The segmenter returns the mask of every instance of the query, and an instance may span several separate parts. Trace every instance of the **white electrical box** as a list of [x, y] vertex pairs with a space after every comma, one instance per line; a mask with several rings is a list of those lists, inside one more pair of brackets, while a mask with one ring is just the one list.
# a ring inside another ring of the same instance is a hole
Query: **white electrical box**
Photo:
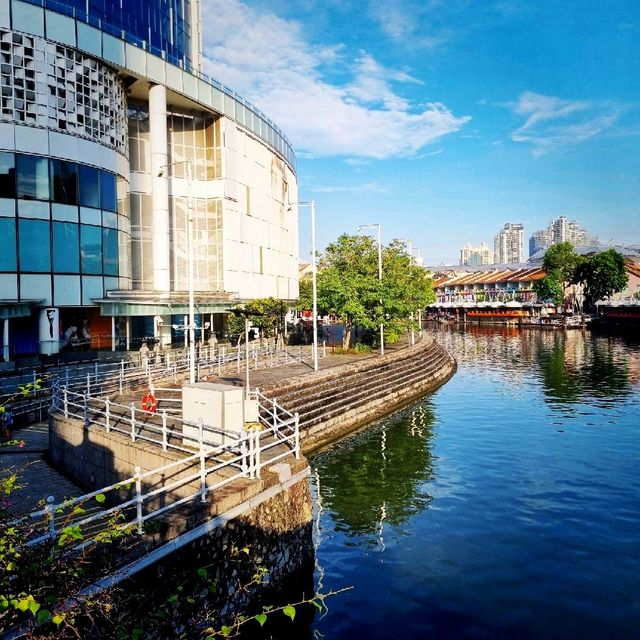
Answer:
[[[182, 418], [187, 422], [191, 422], [196, 426], [200, 419], [204, 424], [222, 431], [241, 433], [245, 424], [244, 413], [244, 390], [239, 387], [214, 383], [202, 382], [182, 386]], [[203, 431], [203, 440], [206, 444], [223, 445], [230, 445], [237, 441], [235, 437], [205, 429]], [[198, 427], [185, 424], [183, 428], [183, 434], [189, 438], [187, 444], [197, 446], [198, 436]]]

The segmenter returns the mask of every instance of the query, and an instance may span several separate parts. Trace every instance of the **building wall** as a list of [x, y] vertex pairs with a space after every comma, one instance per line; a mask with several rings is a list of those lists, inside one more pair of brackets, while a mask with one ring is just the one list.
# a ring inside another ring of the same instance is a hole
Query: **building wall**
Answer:
[[[148, 292], [150, 298], [187, 291], [187, 222], [192, 212], [196, 302], [218, 292], [235, 300], [271, 296], [294, 300], [298, 294], [297, 214], [288, 205], [297, 200], [295, 154], [281, 131], [264, 115], [232, 91], [198, 72], [201, 49], [198, 0], [151, 0], [126, 6], [116, 0], [99, 3], [9, 0], [0, 4], [0, 53], [2, 57], [0, 109], [0, 230], [9, 243], [0, 261], [0, 307], [27, 300], [37, 316], [45, 307], [89, 309], [111, 292]], [[154, 127], [149, 116], [149, 104], [156, 104]]]

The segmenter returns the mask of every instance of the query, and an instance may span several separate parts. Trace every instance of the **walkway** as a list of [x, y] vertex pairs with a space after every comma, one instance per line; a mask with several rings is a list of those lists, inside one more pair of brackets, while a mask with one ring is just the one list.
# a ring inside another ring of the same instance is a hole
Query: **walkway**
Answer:
[[4, 506], [15, 516], [26, 514], [37, 509], [42, 500], [52, 495], [58, 502], [66, 498], [83, 495], [84, 491], [48, 464], [44, 458], [48, 447], [48, 422], [40, 422], [12, 431], [12, 438], [21, 444], [0, 448], [0, 475], [4, 476], [8, 473], [15, 472], [19, 473], [19, 483], [24, 487], [10, 495]]

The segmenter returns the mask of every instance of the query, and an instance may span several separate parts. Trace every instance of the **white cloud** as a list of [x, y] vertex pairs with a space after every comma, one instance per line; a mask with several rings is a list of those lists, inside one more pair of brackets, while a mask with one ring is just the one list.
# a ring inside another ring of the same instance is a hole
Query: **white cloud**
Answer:
[[[204, 66], [207, 73], [234, 89], [262, 110], [283, 129], [300, 154], [319, 156], [341, 155], [351, 157], [383, 158], [414, 155], [425, 146], [459, 129], [471, 118], [467, 116], [457, 117], [445, 105], [435, 102], [418, 107], [394, 91], [392, 83], [415, 84], [420, 82], [405, 72], [388, 69], [377, 63], [371, 55], [363, 51], [354, 62], [346, 60], [340, 44], [333, 47], [317, 47], [305, 42], [299, 23], [268, 13], [257, 13], [239, 0], [207, 0], [203, 6], [203, 23], [214, 27], [204, 30]], [[340, 69], [350, 80], [340, 85], [329, 82], [321, 73], [322, 66], [328, 63], [344, 65]]]
[[513, 112], [526, 119], [524, 124], [511, 133], [511, 139], [516, 142], [532, 144], [532, 154], [537, 157], [567, 146], [582, 142], [600, 134], [614, 125], [621, 114], [621, 110], [606, 102], [576, 100], [572, 101], [525, 91], [519, 97], [517, 102], [509, 105]]

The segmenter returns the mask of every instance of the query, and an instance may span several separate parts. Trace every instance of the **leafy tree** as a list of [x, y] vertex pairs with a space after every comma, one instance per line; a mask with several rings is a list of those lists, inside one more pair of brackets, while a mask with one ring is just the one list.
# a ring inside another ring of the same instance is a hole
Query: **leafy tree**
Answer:
[[603, 300], [610, 297], [614, 293], [621, 291], [627, 286], [628, 278], [624, 256], [614, 249], [610, 249], [593, 255], [577, 267], [573, 280], [583, 284], [587, 305], [592, 308], [598, 300]]
[[564, 291], [563, 286], [554, 276], [548, 275], [543, 278], [533, 283], [533, 290], [539, 301], [552, 303], [556, 306], [562, 305], [564, 298]]
[[[249, 316], [251, 325], [258, 328], [260, 333], [259, 337], [261, 341], [265, 337], [276, 337], [284, 331], [284, 322], [289, 306], [286, 302], [272, 297], [267, 298], [255, 299], [243, 305], [240, 310], [250, 314]], [[234, 313], [232, 310], [227, 319], [227, 325], [230, 333], [234, 335], [238, 335], [238, 344], [240, 343], [245, 331], [245, 317], [244, 313]]]
[[378, 274], [378, 252], [376, 243], [368, 236], [350, 236], [345, 234], [329, 245], [321, 260], [321, 267], [318, 277], [318, 288], [319, 306], [329, 312], [336, 314], [344, 323], [343, 348], [349, 348], [352, 332], [355, 326], [374, 332], [382, 322], [385, 327], [385, 340], [392, 341], [403, 331], [411, 326], [411, 316], [424, 307], [435, 299], [432, 282], [424, 269], [415, 265], [400, 241], [394, 241], [383, 249], [382, 258], [383, 266], [381, 283]]
[[334, 242], [328, 245], [324, 254], [321, 258], [318, 276], [318, 299], [320, 307], [338, 316], [344, 323], [343, 348], [349, 348], [352, 331], [357, 326], [372, 330], [377, 326], [378, 318], [382, 316], [382, 309], [380, 303], [380, 284], [378, 280], [377, 259], [377, 248], [372, 238], [365, 236], [343, 234]]
[[299, 299], [296, 308], [299, 311], [307, 311], [313, 308], [313, 292], [312, 279], [309, 277], [305, 277], [299, 281]]
[[569, 285], [574, 281], [574, 276], [577, 269], [583, 262], [584, 258], [575, 252], [574, 248], [571, 242], [563, 242], [555, 244], [548, 248], [543, 259], [543, 269], [547, 275], [551, 277], [561, 284], [564, 293]]

